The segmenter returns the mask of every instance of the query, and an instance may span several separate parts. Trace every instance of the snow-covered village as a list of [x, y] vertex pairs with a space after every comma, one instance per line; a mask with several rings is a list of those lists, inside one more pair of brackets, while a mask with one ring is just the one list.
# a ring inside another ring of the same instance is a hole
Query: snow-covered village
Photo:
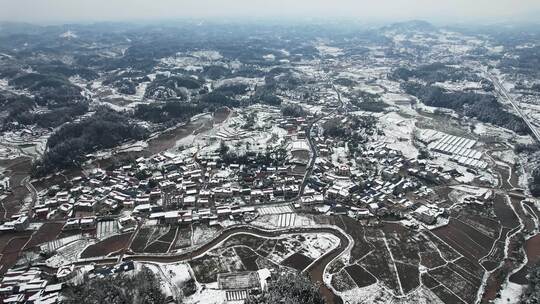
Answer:
[[186, 21], [163, 26], [151, 25], [139, 28], [114, 23], [112, 32], [96, 25], [0, 27], [0, 302], [5, 303], [234, 303], [532, 303], [540, 258], [540, 177], [537, 70], [522, 61], [539, 51], [540, 31], [531, 32], [527, 36], [435, 25], [422, 21], [399, 22], [376, 27], [351, 26], [351, 32], [333, 24], [308, 24], [301, 30], [279, 25], [270, 32], [265, 24], [196, 24]]

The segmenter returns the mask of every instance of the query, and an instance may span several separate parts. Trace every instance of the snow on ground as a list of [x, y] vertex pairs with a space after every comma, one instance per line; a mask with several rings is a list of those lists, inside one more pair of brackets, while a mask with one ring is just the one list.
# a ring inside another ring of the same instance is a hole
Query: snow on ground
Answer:
[[364, 92], [372, 94], [380, 94], [384, 93], [384, 89], [381, 87], [377, 85], [370, 85], [364, 84], [357, 87]]
[[501, 142], [507, 142], [514, 141], [518, 143], [526, 144], [530, 144], [534, 143], [534, 139], [530, 136], [521, 136], [505, 128], [499, 127], [484, 123], [476, 122], [474, 126], [475, 126], [473, 132], [478, 135], [483, 136], [487, 136], [500, 138]]
[[89, 155], [89, 156], [97, 158], [106, 158], [117, 153], [132, 152], [138, 152], [142, 151], [146, 148], [148, 147], [148, 143], [145, 141], [136, 141], [138, 142], [133, 142], [127, 143], [111, 149], [100, 150], [94, 153], [90, 154]]
[[226, 292], [222, 290], [214, 289], [204, 289], [198, 292], [197, 292], [189, 297], [183, 299], [183, 303], [188, 304], [217, 304], [228, 303], [226, 299]]
[[70, 30], [67, 31], [63, 33], [58, 37], [62, 38], [73, 39], [78, 38], [78, 35], [74, 32]]
[[396, 298], [383, 286], [379, 283], [361, 288], [356, 287], [350, 290], [338, 293], [342, 298], [345, 303], [355, 304], [388, 303], [415, 304], [443, 304], [443, 302], [430, 290], [424, 287], [417, 289], [405, 297]]
[[392, 295], [383, 287], [377, 283], [361, 288], [354, 288], [350, 290], [342, 292], [338, 292], [337, 294], [340, 295], [344, 303], [356, 304], [381, 303], [390, 303], [392, 300]]
[[[266, 229], [272, 229], [283, 228], [282, 222], [283, 214], [265, 214], [267, 215], [262, 215], [258, 217], [253, 221], [250, 224], [254, 226]], [[316, 224], [311, 218], [307, 217], [297, 214], [295, 214], [295, 221], [288, 221], [288, 227], [316, 226]]]
[[499, 159], [508, 164], [515, 164], [518, 160], [518, 159], [513, 150], [507, 150], [503, 151], [496, 151], [492, 152], [492, 155]]
[[80, 253], [84, 251], [85, 248], [95, 242], [94, 240], [86, 239], [82, 239], [75, 241], [57, 249], [56, 254], [51, 257], [45, 261], [45, 264], [50, 267], [56, 268], [76, 262]]
[[[235, 116], [230, 116], [223, 122], [206, 131], [202, 132], [198, 130], [176, 142], [176, 147], [189, 147], [182, 151], [182, 155], [187, 157], [197, 153], [202, 156], [213, 156], [222, 142], [226, 143], [230, 150], [238, 155], [243, 155], [248, 151], [264, 153], [269, 147], [274, 148], [282, 145], [286, 143], [286, 139], [287, 131], [278, 127], [275, 123], [280, 116], [279, 111], [256, 105], [238, 111]], [[246, 124], [247, 120], [250, 115], [254, 115], [254, 124], [251, 131], [243, 128]]]
[[482, 196], [486, 194], [489, 190], [489, 189], [482, 188], [466, 185], [460, 185], [456, 186], [451, 186], [451, 188], [468, 194], [468, 195], [477, 196]]
[[198, 226], [194, 226], [193, 230], [192, 239], [192, 244], [194, 245], [198, 245], [206, 243], [216, 237], [220, 230], [219, 228], [202, 225], [196, 225]]
[[313, 259], [317, 259], [325, 253], [329, 251], [333, 248], [337, 247], [340, 242], [339, 238], [332, 234], [324, 233], [318, 234], [309, 234], [303, 235], [307, 238], [304, 242], [304, 246], [301, 251], [301, 253]]
[[386, 143], [389, 148], [402, 152], [405, 157], [410, 158], [416, 158], [418, 155], [418, 150], [413, 146], [412, 141], [413, 133], [415, 129], [415, 119], [405, 118], [395, 112], [391, 112], [380, 117], [379, 122], [380, 125], [385, 134], [381, 140]]
[[168, 264], [156, 263], [140, 263], [145, 266], [149, 268], [156, 276], [160, 278], [160, 283], [163, 291], [168, 295], [172, 295], [175, 293], [180, 293], [180, 290], [185, 283], [192, 279], [191, 274], [191, 269], [188, 263], [183, 263]]
[[322, 55], [326, 55], [336, 57], [344, 54], [343, 50], [337, 47], [328, 46], [323, 44], [322, 44], [315, 47], [319, 52]]
[[511, 304], [520, 303], [520, 298], [525, 288], [524, 286], [507, 281], [502, 287], [500, 297], [495, 299], [494, 304]]

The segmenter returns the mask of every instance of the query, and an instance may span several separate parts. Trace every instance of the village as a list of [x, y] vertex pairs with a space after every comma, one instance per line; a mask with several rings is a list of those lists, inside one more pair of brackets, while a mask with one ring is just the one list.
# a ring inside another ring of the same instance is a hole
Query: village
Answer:
[[[469, 53], [482, 44], [490, 55], [498, 52], [492, 41], [450, 31], [429, 32], [382, 28], [380, 40], [361, 37], [336, 43], [329, 39], [306, 39], [297, 50], [295, 40], [287, 41], [291, 50], [262, 47], [265, 56], [237, 55], [215, 47], [187, 49], [154, 58], [152, 67], [135, 72], [126, 67], [108, 70], [89, 80], [74, 76], [68, 78], [90, 102], [86, 112], [66, 124], [90, 121], [101, 111], [110, 111], [133, 130], [144, 130], [142, 137], [126, 138], [104, 149], [90, 147], [66, 166], [43, 175], [33, 175], [34, 165], [52, 154], [48, 141], [64, 127], [41, 127], [10, 122], [0, 136], [0, 300], [4, 303], [61, 303], [72, 291], [102, 279], [126, 283], [141, 274], [151, 273], [169, 303], [240, 303], [265, 294], [278, 277], [306, 275], [327, 303], [512, 303], [514, 293], [523, 292], [534, 261], [540, 260], [533, 250], [538, 246], [540, 203], [527, 188], [532, 176], [525, 154], [518, 151], [536, 148], [534, 136], [509, 128], [522, 126], [512, 120], [504, 127], [469, 114], [476, 107], [465, 105], [463, 109], [425, 103], [422, 94], [407, 89], [425, 86], [434, 91], [437, 102], [450, 94], [454, 99], [503, 98], [486, 81], [482, 58]], [[56, 111], [40, 106], [29, 112], [36, 117]], [[125, 49], [110, 47], [123, 55]], [[533, 101], [526, 110], [533, 114]]]

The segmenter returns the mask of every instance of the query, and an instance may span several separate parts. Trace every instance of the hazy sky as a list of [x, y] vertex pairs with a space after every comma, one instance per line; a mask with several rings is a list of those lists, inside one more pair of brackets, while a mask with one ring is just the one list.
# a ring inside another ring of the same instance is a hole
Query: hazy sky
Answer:
[[524, 20], [524, 16], [532, 20], [540, 11], [540, 0], [0, 0], [0, 21], [22, 21], [38, 23], [45, 22], [108, 21], [118, 21], [138, 19], [168, 19], [182, 17], [290, 17], [357, 17], [366, 20], [400, 20], [418, 18], [430, 20], [457, 21], [477, 21], [504, 19]]

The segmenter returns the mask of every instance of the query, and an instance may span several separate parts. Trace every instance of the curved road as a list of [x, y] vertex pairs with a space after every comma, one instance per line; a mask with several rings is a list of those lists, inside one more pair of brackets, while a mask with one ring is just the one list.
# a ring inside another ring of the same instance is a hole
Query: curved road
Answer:
[[[149, 254], [127, 255], [123, 257], [123, 261], [154, 262], [167, 263], [186, 262], [203, 255], [214, 248], [232, 235], [243, 234], [255, 235], [264, 238], [272, 238], [281, 236], [285, 234], [318, 233], [329, 233], [339, 238], [340, 242], [338, 246], [326, 253], [314, 262], [303, 271], [309, 274], [311, 281], [315, 283], [320, 283], [320, 290], [327, 304], [342, 303], [341, 299], [325, 286], [323, 279], [324, 271], [328, 264], [345, 251], [350, 246], [350, 240], [343, 232], [337, 229], [328, 227], [314, 228], [293, 228], [274, 230], [266, 230], [250, 226], [243, 225], [241, 226], [233, 226], [222, 231], [216, 238], [192, 251], [179, 254]], [[94, 263], [99, 264], [115, 264], [119, 261], [117, 257], [113, 257], [102, 259], [88, 259], [77, 262], [76, 265], [85, 265]]]

